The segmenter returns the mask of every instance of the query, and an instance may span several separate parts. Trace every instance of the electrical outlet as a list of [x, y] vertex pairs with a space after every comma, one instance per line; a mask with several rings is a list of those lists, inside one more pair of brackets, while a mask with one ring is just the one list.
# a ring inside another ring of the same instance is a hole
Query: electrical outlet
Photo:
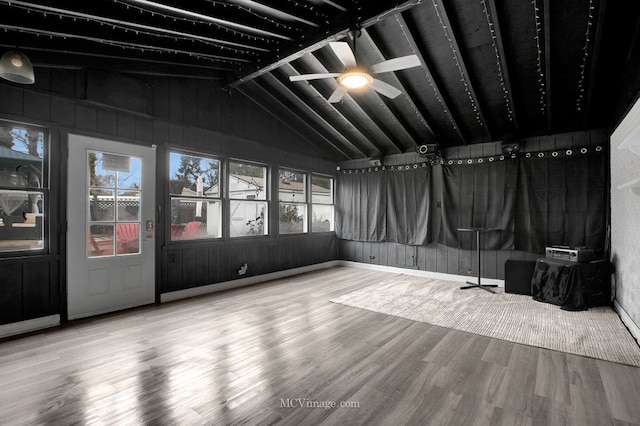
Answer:
[[248, 266], [245, 262], [238, 271], [239, 276], [240, 275], [242, 275], [246, 274], [247, 270], [248, 270]]

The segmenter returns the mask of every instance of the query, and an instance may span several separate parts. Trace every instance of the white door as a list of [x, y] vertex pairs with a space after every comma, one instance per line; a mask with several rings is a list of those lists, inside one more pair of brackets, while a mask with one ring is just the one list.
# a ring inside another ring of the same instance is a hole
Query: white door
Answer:
[[146, 147], [84, 136], [69, 134], [67, 234], [67, 291], [69, 320], [151, 303], [155, 301], [155, 241], [154, 205], [155, 201], [155, 147]]

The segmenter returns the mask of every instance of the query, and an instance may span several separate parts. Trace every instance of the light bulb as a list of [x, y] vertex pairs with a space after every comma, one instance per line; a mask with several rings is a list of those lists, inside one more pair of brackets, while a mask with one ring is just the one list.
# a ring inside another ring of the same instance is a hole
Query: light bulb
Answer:
[[347, 89], [361, 89], [366, 87], [370, 85], [373, 80], [371, 76], [367, 73], [363, 71], [357, 70], [351, 70], [345, 72], [337, 77], [338, 84]]

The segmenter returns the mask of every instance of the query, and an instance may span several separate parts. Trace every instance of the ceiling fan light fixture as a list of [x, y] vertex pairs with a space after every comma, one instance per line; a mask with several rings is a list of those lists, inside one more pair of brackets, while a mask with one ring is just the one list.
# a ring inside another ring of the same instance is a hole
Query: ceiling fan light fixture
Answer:
[[352, 90], [361, 89], [368, 87], [373, 81], [373, 79], [368, 73], [361, 70], [351, 70], [345, 72], [336, 78], [339, 85], [348, 90]]
[[35, 78], [33, 67], [27, 56], [22, 53], [15, 50], [9, 50], [3, 54], [0, 60], [0, 77], [10, 81], [22, 84], [34, 84]]

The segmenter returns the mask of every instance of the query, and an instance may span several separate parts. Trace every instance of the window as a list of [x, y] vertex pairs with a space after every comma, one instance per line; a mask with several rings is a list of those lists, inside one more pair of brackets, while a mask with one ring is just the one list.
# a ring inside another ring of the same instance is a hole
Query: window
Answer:
[[228, 187], [230, 202], [230, 237], [268, 235], [268, 213], [269, 209], [268, 194], [267, 167], [259, 164], [253, 164], [231, 161], [229, 167]]
[[220, 161], [215, 158], [179, 152], [170, 152], [169, 166], [171, 207], [170, 236], [172, 241], [189, 240], [207, 238], [222, 238], [222, 203], [220, 189]]
[[4, 122], [0, 122], [0, 252], [6, 252], [45, 249], [44, 236], [45, 202], [48, 196], [48, 181], [45, 169], [45, 162], [47, 146], [45, 142], [47, 136], [43, 130]]
[[311, 187], [312, 197], [312, 232], [330, 232], [334, 231], [334, 179], [330, 177], [313, 174]]
[[89, 174], [88, 202], [89, 212], [89, 229], [87, 245], [87, 257], [98, 257], [131, 254], [136, 254], [140, 252], [140, 208], [142, 176], [142, 161], [141, 157], [127, 156], [95, 151], [90, 151], [87, 158]]
[[278, 190], [279, 194], [279, 234], [295, 234], [308, 232], [307, 197], [307, 175], [302, 172], [284, 169], [280, 169], [279, 174]]

